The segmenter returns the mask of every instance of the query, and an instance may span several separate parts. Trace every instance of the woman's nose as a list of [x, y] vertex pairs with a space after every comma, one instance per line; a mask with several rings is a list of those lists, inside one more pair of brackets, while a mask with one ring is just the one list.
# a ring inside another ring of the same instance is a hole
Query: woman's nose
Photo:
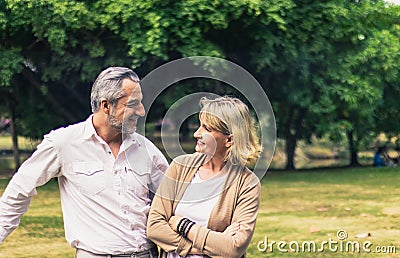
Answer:
[[201, 138], [201, 134], [202, 135], [200, 131], [201, 130], [200, 126], [194, 133], [194, 137], [197, 138]]

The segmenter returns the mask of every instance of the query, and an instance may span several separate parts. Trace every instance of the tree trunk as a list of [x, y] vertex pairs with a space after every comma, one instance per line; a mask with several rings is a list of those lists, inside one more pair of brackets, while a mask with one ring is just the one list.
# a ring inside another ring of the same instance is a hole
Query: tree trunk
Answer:
[[16, 127], [16, 114], [15, 105], [12, 100], [10, 95], [9, 103], [10, 117], [10, 126], [12, 138], [13, 150], [13, 157], [15, 166], [15, 170], [14, 173], [17, 171], [20, 165], [20, 153], [18, 143], [18, 135]]
[[289, 134], [289, 135], [286, 136], [286, 155], [287, 157], [285, 170], [295, 170], [294, 160], [295, 156], [295, 150], [297, 143], [297, 142], [296, 138]]
[[295, 151], [299, 137], [301, 136], [302, 130], [302, 123], [304, 118], [306, 114], [306, 110], [303, 108], [299, 108], [291, 107], [288, 117], [285, 130], [286, 150], [287, 159], [286, 162], [285, 170], [296, 170], [294, 162], [295, 156]]
[[20, 165], [21, 165], [19, 159], [20, 156], [18, 144], [18, 138], [17, 127], [15, 123], [17, 115], [16, 114], [15, 105], [16, 107], [16, 102], [14, 98], [11, 93], [8, 90], [6, 94], [3, 95], [7, 96], [5, 100], [7, 106], [10, 112], [10, 124], [11, 136], [13, 147], [13, 155], [15, 167], [14, 174], [18, 169]]
[[348, 132], [347, 130], [347, 134], [349, 145], [350, 158], [350, 162], [349, 166], [354, 166], [352, 167], [360, 166], [360, 164], [358, 160], [356, 143], [355, 142], [354, 137], [353, 130], [349, 130]]
[[0, 88], [0, 101], [6, 105], [4, 106], [8, 109], [10, 117], [10, 124], [9, 122], [11, 132], [12, 140], [13, 158], [15, 166], [15, 169], [13, 174], [17, 171], [20, 165], [20, 153], [18, 145], [18, 136], [16, 126], [16, 101], [8, 88]]

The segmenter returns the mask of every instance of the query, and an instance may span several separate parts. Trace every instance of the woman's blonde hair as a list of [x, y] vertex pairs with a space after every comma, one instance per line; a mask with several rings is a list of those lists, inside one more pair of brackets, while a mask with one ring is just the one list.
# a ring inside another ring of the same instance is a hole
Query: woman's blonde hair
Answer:
[[257, 135], [254, 121], [246, 104], [236, 98], [226, 96], [213, 99], [209, 99], [205, 97], [201, 98], [200, 103], [201, 109], [199, 117], [203, 120], [213, 129], [227, 135], [232, 135], [232, 145], [229, 149], [225, 157], [225, 161], [229, 161], [233, 164], [238, 165], [245, 165], [257, 160], [261, 151], [261, 146]]

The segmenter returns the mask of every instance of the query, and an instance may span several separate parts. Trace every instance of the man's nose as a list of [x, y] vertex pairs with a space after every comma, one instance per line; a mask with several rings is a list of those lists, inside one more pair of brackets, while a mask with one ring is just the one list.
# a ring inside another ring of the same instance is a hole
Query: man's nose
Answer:
[[145, 109], [143, 104], [140, 104], [140, 105], [136, 111], [135, 114], [141, 117], [143, 117], [145, 114]]

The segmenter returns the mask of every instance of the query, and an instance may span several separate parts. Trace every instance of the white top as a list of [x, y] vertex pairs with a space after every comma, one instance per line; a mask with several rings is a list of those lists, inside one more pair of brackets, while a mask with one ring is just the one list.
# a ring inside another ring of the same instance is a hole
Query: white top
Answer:
[[[196, 225], [207, 227], [209, 218], [210, 215], [217, 202], [221, 192], [226, 178], [226, 174], [222, 176], [218, 176], [218, 175], [206, 180], [202, 180], [197, 172], [186, 190], [182, 198], [179, 202], [177, 206], [175, 211], [175, 215], [188, 218], [196, 223]], [[175, 253], [168, 253], [168, 258], [179, 258], [180, 256]], [[187, 255], [186, 257], [195, 258], [199, 258], [204, 256], [202, 255]]]
[[27, 210], [32, 197], [37, 193], [35, 188], [44, 184], [54, 177], [58, 177], [66, 238], [72, 247], [80, 248], [97, 254], [119, 254], [129, 252], [136, 252], [148, 249], [153, 245], [146, 237], [146, 222], [150, 207], [151, 197], [150, 191], [154, 192], [158, 187], [164, 172], [168, 166], [166, 159], [158, 149], [146, 138], [136, 133], [127, 136], [124, 140], [118, 155], [114, 157], [108, 145], [97, 135], [92, 123], [92, 115], [86, 121], [50, 132], [44, 139], [32, 156], [24, 162], [18, 171], [13, 177], [0, 200], [0, 243], [18, 226], [21, 217]]

